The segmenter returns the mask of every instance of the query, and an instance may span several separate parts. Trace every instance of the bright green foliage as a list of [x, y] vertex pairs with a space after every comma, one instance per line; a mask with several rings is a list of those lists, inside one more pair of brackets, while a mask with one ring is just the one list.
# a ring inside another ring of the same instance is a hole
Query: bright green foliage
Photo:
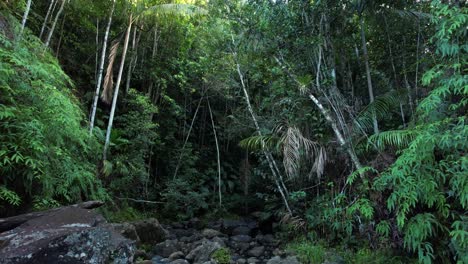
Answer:
[[228, 248], [221, 248], [217, 250], [210, 256], [216, 261], [216, 263], [222, 264], [226, 264], [230, 263], [231, 259], [231, 254]]
[[109, 182], [110, 189], [115, 191], [117, 197], [137, 197], [144, 193], [148, 197], [148, 190], [150, 182], [146, 161], [148, 160], [152, 150], [152, 146], [158, 143], [158, 137], [157, 132], [158, 124], [151, 122], [153, 115], [157, 113], [157, 108], [152, 105], [146, 96], [131, 88], [122, 103], [120, 110], [120, 114], [116, 117], [115, 124], [111, 137], [111, 154], [109, 164], [106, 164], [107, 169], [105, 182]]
[[298, 257], [301, 263], [320, 264], [325, 261], [326, 249], [324, 245], [318, 244], [314, 244], [304, 239], [301, 239], [288, 244], [288, 248], [287, 249], [295, 253]]
[[429, 95], [420, 103], [415, 118], [415, 125], [403, 131], [387, 131], [385, 137], [380, 135], [373, 138], [380, 144], [399, 146], [402, 150], [394, 164], [375, 181], [375, 186], [378, 191], [390, 190], [390, 195], [387, 200], [387, 208], [395, 212], [398, 228], [404, 233], [404, 246], [410, 250], [418, 253], [420, 261], [427, 263], [445, 261], [452, 253], [460, 263], [468, 261], [466, 249], [468, 245], [466, 234], [466, 212], [468, 205], [468, 160], [466, 156], [468, 132], [465, 113], [466, 99], [468, 95], [468, 78], [462, 65], [466, 65], [468, 58], [468, 44], [462, 40], [467, 38], [468, 15], [466, 9], [448, 6], [434, 1], [434, 22], [438, 30], [432, 40], [437, 47], [438, 63], [423, 76], [423, 83], [434, 88]]
[[[4, 34], [0, 34], [0, 195], [0, 199], [10, 205], [29, 204], [33, 200], [37, 208], [91, 198], [103, 198], [104, 192], [96, 178], [96, 152], [99, 146], [93, 138], [89, 138], [82, 124], [84, 117], [76, 99], [70, 89], [72, 83], [53, 57], [43, 50], [42, 44], [37, 38], [30, 35], [24, 37], [20, 43], [15, 43]], [[14, 19], [8, 18], [9, 22], [15, 25]]]

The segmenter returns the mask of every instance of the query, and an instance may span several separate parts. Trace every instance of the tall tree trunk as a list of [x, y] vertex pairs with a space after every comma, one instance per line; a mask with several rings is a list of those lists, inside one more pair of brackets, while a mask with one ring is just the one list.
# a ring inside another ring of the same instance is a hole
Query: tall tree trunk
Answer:
[[[385, 26], [385, 30], [387, 38], [387, 44], [389, 52], [392, 69], [394, 77], [395, 86], [399, 85], [398, 84], [398, 80], [394, 60], [392, 49], [391, 40], [389, 33], [388, 24], [385, 16], [383, 16], [383, 18]], [[400, 104], [400, 112], [403, 124], [403, 126], [407, 127], [406, 126], [406, 123], [404, 111], [402, 102], [400, 101], [399, 106]], [[395, 90], [393, 85], [391, 89], [394, 90]]]
[[58, 58], [59, 53], [60, 49], [63, 36], [64, 26], [65, 21], [66, 19], [66, 15], [65, 15], [62, 21], [61, 25], [59, 41], [58, 42], [56, 52], [56, 57]]
[[[364, 29], [364, 20], [362, 16], [361, 15], [360, 22], [360, 26], [362, 45], [364, 59], [365, 63], [367, 80], [368, 90], [369, 95], [370, 103], [374, 103], [374, 94], [371, 76], [370, 69], [368, 52]], [[377, 119], [375, 111], [373, 113], [373, 123], [374, 133], [378, 135], [379, 131]]]
[[[267, 161], [277, 188], [283, 200], [285, 206], [289, 214], [292, 215], [292, 212], [289, 206], [288, 200], [286, 196], [287, 190], [285, 186], [278, 173], [273, 162], [273, 158], [266, 149], [265, 142], [261, 139], [262, 151]], [[233, 50], [233, 56], [235, 60], [236, 65], [236, 69], [239, 77], [244, 96], [249, 112], [254, 123], [257, 134], [261, 137], [263, 136], [257, 119], [250, 102], [250, 98], [247, 90], [242, 72], [240, 68], [240, 64], [237, 60], [237, 53]]]
[[218, 193], [219, 205], [221, 208], [222, 204], [222, 199], [221, 182], [222, 184], [221, 177], [221, 169], [220, 156], [220, 152], [218, 140], [212, 111], [210, 103], [208, 98], [207, 98], [209, 113], [210, 115], [213, 132], [214, 133], [215, 143], [217, 154], [217, 159], [218, 179]]
[[128, 48], [129, 39], [130, 37], [130, 33], [133, 21], [133, 13], [130, 14], [129, 23], [125, 37], [123, 50], [121, 63], [114, 92], [113, 98], [109, 120], [107, 129], [103, 154], [103, 159], [106, 160], [107, 158], [107, 151], [109, 147], [112, 128], [115, 112], [117, 105], [118, 94], [124, 69], [126, 56]]
[[[178, 171], [180, 167], [180, 164], [183, 156], [183, 152], [188, 141], [193, 127], [195, 121], [199, 111], [201, 104], [203, 100], [204, 94], [202, 94], [202, 96], [198, 104], [193, 118], [192, 119], [191, 124], [186, 137], [180, 154], [178, 160], [176, 167], [174, 172], [173, 179], [176, 179]], [[184, 126], [185, 128], [185, 125]]]
[[125, 92], [128, 93], [130, 87], [132, 71], [132, 67], [135, 54], [136, 39], [137, 31], [137, 27], [135, 26], [133, 30], [132, 44], [131, 49], [131, 58], [128, 66], [127, 73], [127, 77], [126, 81]]
[[112, 21], [113, 14], [115, 7], [116, 0], [113, 0], [113, 2], [111, 10], [109, 16], [109, 18], [106, 29], [103, 42], [103, 46], [101, 55], [101, 59], [98, 71], [98, 74], [96, 84], [96, 89], [93, 102], [90, 118], [90, 125], [89, 132], [91, 136], [94, 126], [98, 100], [101, 87], [103, 72], [105, 62], [105, 58], [107, 47], [108, 38]]
[[49, 19], [50, 14], [51, 14], [53, 9], [54, 9], [57, 2], [57, 0], [51, 0], [50, 4], [43, 22], [39, 36], [39, 39], [41, 39]]
[[19, 38], [20, 40], [23, 33], [24, 29], [25, 28], [27, 19], [30, 11], [32, 0], [28, 0], [27, 4], [22, 20], [21, 28], [19, 36]]
[[63, 11], [65, 4], [65, 2], [68, 0], [62, 0], [62, 2], [59, 11], [58, 11], [51, 28], [49, 31], [48, 36], [44, 45], [45, 48], [49, 47], [50, 42], [56, 26], [58, 20], [60, 16]]
[[[363, 167], [360, 162], [352, 147], [345, 141], [345, 138], [341, 132], [336, 121], [329, 112], [312, 92], [307, 95], [313, 102], [317, 107], [322, 115], [325, 119], [330, 125], [340, 146], [344, 148], [348, 154], [350, 158], [357, 170], [361, 170]], [[291, 73], [288, 69], [284, 67], [281, 61], [277, 58], [275, 58], [279, 65], [283, 67], [289, 76], [301, 89], [305, 88], [303, 84], [299, 81], [295, 75]], [[317, 84], [315, 85], [320, 86], [318, 77], [316, 80]], [[320, 62], [317, 68], [317, 71], [320, 71]], [[363, 175], [361, 172], [361, 178]], [[317, 72], [317, 76], [319, 75]]]

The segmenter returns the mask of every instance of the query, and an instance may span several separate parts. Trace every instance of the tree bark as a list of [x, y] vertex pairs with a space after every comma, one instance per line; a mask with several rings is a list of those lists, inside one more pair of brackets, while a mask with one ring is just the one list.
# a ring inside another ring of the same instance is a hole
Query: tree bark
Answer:
[[107, 160], [107, 152], [109, 147], [112, 128], [115, 112], [117, 105], [118, 94], [124, 69], [126, 56], [127, 53], [130, 34], [131, 26], [132, 28], [133, 18], [133, 14], [130, 14], [129, 23], [126, 33], [125, 37], [123, 50], [121, 63], [114, 92], [111, 110], [107, 129], [103, 154], [103, 160]]
[[222, 206], [222, 202], [221, 179], [221, 169], [220, 156], [220, 152], [218, 140], [212, 111], [210, 103], [208, 98], [207, 98], [209, 113], [210, 115], [213, 132], [214, 133], [215, 143], [217, 154], [217, 159], [218, 179], [218, 192], [219, 204], [220, 208]]
[[56, 0], [51, 0], [50, 4], [43, 22], [40, 33], [39, 38], [40, 39], [42, 39], [42, 36], [46, 27], [49, 17], [51, 13], [57, 2]]
[[22, 20], [21, 28], [19, 36], [19, 38], [20, 40], [23, 33], [24, 29], [25, 28], [27, 19], [30, 11], [32, 0], [28, 0], [27, 4]]
[[66, 0], [62, 0], [62, 3], [60, 7], [59, 11], [58, 11], [51, 28], [49, 31], [48, 36], [44, 45], [45, 48], [49, 47], [50, 42], [55, 29], [57, 23], [60, 16], [63, 11], [65, 4]]
[[[361, 15], [360, 22], [360, 26], [362, 45], [364, 59], [366, 70], [367, 81], [370, 103], [374, 103], [374, 94], [371, 76], [370, 70], [369, 59], [366, 41], [364, 29], [364, 20], [362, 16]], [[374, 110], [373, 117], [373, 123], [374, 133], [378, 135], [379, 131], [377, 119], [375, 111]]]
[[[292, 212], [289, 206], [288, 200], [286, 196], [287, 189], [282, 190], [285, 186], [275, 168], [272, 159], [273, 158], [267, 151], [265, 146], [265, 142], [261, 139], [262, 151], [267, 160], [268, 164], [273, 176], [276, 186], [282, 197], [285, 206], [290, 215], [292, 215]], [[244, 94], [244, 98], [246, 102], [248, 109], [255, 126], [257, 134], [261, 137], [263, 136], [257, 119], [250, 102], [250, 98], [245, 84], [244, 79], [242, 72], [240, 68], [240, 64], [236, 61], [236, 68], [241, 84], [242, 89]], [[233, 51], [234, 58], [237, 60], [237, 54]], [[281, 179], [281, 184], [280, 182]]]
[[89, 132], [91, 136], [94, 127], [96, 111], [97, 109], [97, 104], [99, 99], [99, 95], [101, 87], [103, 71], [105, 62], [105, 54], [106, 56], [108, 38], [112, 21], [113, 14], [115, 7], [116, 0], [113, 0], [113, 2], [111, 10], [109, 15], [109, 19], [107, 25], [104, 37], [100, 64], [98, 70], [98, 74], [97, 78], [96, 87], [93, 103], [90, 118], [90, 125]]
[[173, 179], [176, 179], [178, 171], [180, 167], [180, 163], [183, 155], [183, 151], [189, 139], [193, 126], [199, 111], [201, 104], [203, 100], [204, 94], [203, 94], [198, 104], [193, 118], [191, 122], [191, 124], [186, 137], [182, 148], [181, 153], [179, 156], [178, 162], [175, 169], [173, 177]]

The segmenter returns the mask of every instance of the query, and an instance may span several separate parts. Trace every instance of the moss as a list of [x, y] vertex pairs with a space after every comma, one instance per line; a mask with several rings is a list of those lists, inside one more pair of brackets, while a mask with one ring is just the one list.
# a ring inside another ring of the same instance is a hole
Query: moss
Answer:
[[226, 264], [230, 263], [231, 258], [231, 254], [228, 248], [221, 248], [217, 250], [212, 254], [212, 259], [213, 259], [219, 264]]
[[324, 262], [325, 260], [326, 249], [323, 245], [319, 243], [315, 243], [311, 241], [307, 241], [306, 239], [299, 239], [287, 245], [287, 250], [295, 253], [299, 259], [301, 263], [309, 263], [313, 264], [317, 263], [319, 264]]

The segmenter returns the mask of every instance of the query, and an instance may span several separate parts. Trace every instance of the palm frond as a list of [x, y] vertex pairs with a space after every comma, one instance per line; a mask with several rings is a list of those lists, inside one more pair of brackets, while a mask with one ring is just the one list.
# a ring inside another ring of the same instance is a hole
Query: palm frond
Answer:
[[312, 170], [309, 176], [313, 175], [315, 171], [320, 178], [323, 173], [324, 167], [326, 160], [326, 153], [323, 147], [316, 142], [304, 137], [301, 131], [296, 127], [279, 127], [275, 130], [278, 132], [284, 131], [281, 139], [281, 143], [283, 158], [283, 164], [287, 174], [290, 178], [297, 176], [302, 162], [305, 159], [313, 162]]
[[255, 135], [257, 136], [253, 136], [246, 138], [239, 142], [239, 146], [245, 149], [252, 151], [261, 151], [263, 147], [262, 144], [262, 140], [265, 147], [265, 150], [272, 152], [278, 152], [280, 140], [278, 137], [273, 136], [269, 135], [270, 136], [264, 136], [266, 135], [261, 136]]
[[111, 103], [110, 102], [112, 98], [113, 88], [113, 68], [115, 61], [120, 41], [121, 40], [117, 40], [112, 43], [112, 45], [110, 51], [108, 65], [106, 69], [106, 74], [104, 79], [103, 90], [101, 97], [102, 100], [107, 103]]
[[378, 120], [388, 118], [389, 113], [398, 108], [401, 102], [401, 98], [405, 98], [406, 91], [402, 89], [400, 90], [396, 90], [389, 92], [384, 95], [377, 97], [374, 102], [368, 105], [358, 114], [354, 120], [355, 130], [361, 130], [367, 131], [372, 130], [373, 126], [373, 119], [374, 113]]

